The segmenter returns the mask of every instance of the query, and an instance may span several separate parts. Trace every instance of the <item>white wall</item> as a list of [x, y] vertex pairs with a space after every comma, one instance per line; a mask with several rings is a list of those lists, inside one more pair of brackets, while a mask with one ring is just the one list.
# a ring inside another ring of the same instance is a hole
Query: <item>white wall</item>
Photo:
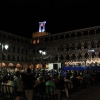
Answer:
[[49, 63], [48, 67], [50, 67], [47, 69], [52, 70], [53, 68], [53, 64], [58, 64], [58, 69], [61, 68], [61, 63]]

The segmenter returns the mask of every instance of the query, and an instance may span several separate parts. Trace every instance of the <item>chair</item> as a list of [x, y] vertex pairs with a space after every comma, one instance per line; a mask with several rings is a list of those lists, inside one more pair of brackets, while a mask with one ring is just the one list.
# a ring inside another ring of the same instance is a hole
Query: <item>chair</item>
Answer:
[[45, 99], [46, 87], [44, 84], [38, 84], [35, 89], [35, 96], [37, 100], [44, 100]]
[[74, 78], [70, 81], [72, 81], [73, 87], [73, 92], [76, 93], [78, 92], [80, 84], [79, 83], [78, 79], [76, 78]]
[[5, 85], [0, 85], [0, 89], [1, 97], [2, 100], [14, 100], [15, 98], [15, 88], [13, 86]]
[[46, 97], [46, 100], [48, 99], [49, 100], [57, 100], [57, 96], [58, 95], [54, 94], [54, 87], [52, 86], [46, 86], [46, 95], [45, 93]]

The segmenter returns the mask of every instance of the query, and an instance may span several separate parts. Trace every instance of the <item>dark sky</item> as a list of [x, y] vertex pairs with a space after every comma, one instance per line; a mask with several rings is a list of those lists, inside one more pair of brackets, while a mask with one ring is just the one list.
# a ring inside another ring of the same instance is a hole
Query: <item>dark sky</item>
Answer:
[[99, 5], [100, 3], [95, 1], [96, 2], [89, 1], [87, 2], [80, 0], [78, 2], [74, 2], [77, 0], [44, 0], [46, 1], [42, 0], [0, 0], [0, 30], [1, 30], [29, 38], [31, 38], [32, 33], [38, 31], [38, 22], [42, 21], [46, 21], [46, 31], [51, 33], [51, 34], [68, 31], [76, 29], [89, 27], [96, 26], [100, 25], [100, 9]]

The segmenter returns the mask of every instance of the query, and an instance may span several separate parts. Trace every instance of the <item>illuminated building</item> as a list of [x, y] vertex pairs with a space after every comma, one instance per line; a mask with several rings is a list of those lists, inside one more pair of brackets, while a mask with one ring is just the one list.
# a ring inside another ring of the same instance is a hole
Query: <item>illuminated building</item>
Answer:
[[[100, 26], [94, 26], [96, 27], [92, 27], [81, 29], [65, 32], [55, 34], [51, 34], [44, 32], [43, 33], [39, 32], [33, 33], [32, 42], [34, 48], [33, 52], [34, 54], [33, 61], [36, 65], [37, 64], [41, 62], [40, 56], [41, 57], [40, 53], [39, 55], [39, 50], [43, 50], [47, 52], [47, 56], [50, 56], [45, 59], [44, 58], [44, 63], [57, 62], [62, 62], [63, 64], [74, 65], [80, 64], [82, 65], [86, 65], [90, 64], [94, 65], [95, 64], [100, 65]], [[89, 50], [93, 50], [95, 52], [88, 52]], [[35, 37], [34, 35], [35, 33]], [[37, 33], [37, 37], [36, 35]]]
[[[12, 33], [3, 32], [5, 31], [0, 31], [0, 67], [7, 67], [5, 66], [10, 67], [19, 67], [24, 68], [28, 67], [29, 64], [32, 64], [33, 60], [32, 61], [33, 57], [31, 47], [32, 47], [30, 43], [30, 39], [26, 39], [26, 38], [11, 34]], [[8, 44], [9, 47], [6, 51], [3, 47], [2, 49], [2, 45], [6, 45], [4, 44]]]
[[[6, 32], [0, 31], [0, 44], [4, 44], [8, 44], [9, 46], [8, 50], [4, 50], [4, 48], [2, 53], [2, 46], [0, 45], [0, 66], [19, 67], [24, 68], [29, 66], [27, 65], [31, 65], [33, 67], [34, 67], [33, 65], [40, 64], [41, 62], [41, 55], [39, 52], [39, 50], [45, 51], [46, 53], [46, 55], [42, 55], [43, 57], [42, 63], [44, 64], [61, 62], [62, 64], [66, 64], [66, 66], [73, 65], [78, 65], [76, 64], [83, 65], [87, 65], [91, 64], [94, 66], [96, 63], [99, 67], [100, 63], [100, 26], [94, 26], [96, 27], [92, 27], [81, 29], [66, 32], [51, 34], [44, 31], [45, 32], [36, 32], [32, 34], [32, 39], [26, 39], [26, 38], [11, 34]], [[38, 65], [38, 68], [42, 66], [40, 65]], [[46, 67], [48, 67], [47, 64]], [[2, 65], [1, 63], [2, 61]]]

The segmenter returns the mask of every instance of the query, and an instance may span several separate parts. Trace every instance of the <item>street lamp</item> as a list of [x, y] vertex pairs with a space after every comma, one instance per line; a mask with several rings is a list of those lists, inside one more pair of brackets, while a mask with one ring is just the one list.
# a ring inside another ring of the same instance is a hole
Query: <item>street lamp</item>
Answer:
[[39, 50], [39, 52], [41, 55], [41, 62], [43, 66], [43, 58], [44, 60], [43, 56], [46, 55], [46, 52], [41, 50]]
[[6, 50], [8, 49], [8, 45], [6, 45], [4, 46]]
[[90, 53], [91, 53], [91, 62], [92, 60], [92, 52], [94, 52], [96, 51], [92, 49], [87, 51]]
[[[1, 52], [3, 56], [3, 48], [7, 50], [9, 46], [7, 44], [5, 45], [1, 44], [2, 48]], [[3, 67], [2, 62], [3, 58], [2, 56], [1, 63], [1, 67]]]
[[[92, 52], [94, 52], [96, 51], [92, 49], [87, 51], [90, 53], [91, 53], [91, 62], [92, 60]], [[91, 67], [90, 68], [91, 70]]]

